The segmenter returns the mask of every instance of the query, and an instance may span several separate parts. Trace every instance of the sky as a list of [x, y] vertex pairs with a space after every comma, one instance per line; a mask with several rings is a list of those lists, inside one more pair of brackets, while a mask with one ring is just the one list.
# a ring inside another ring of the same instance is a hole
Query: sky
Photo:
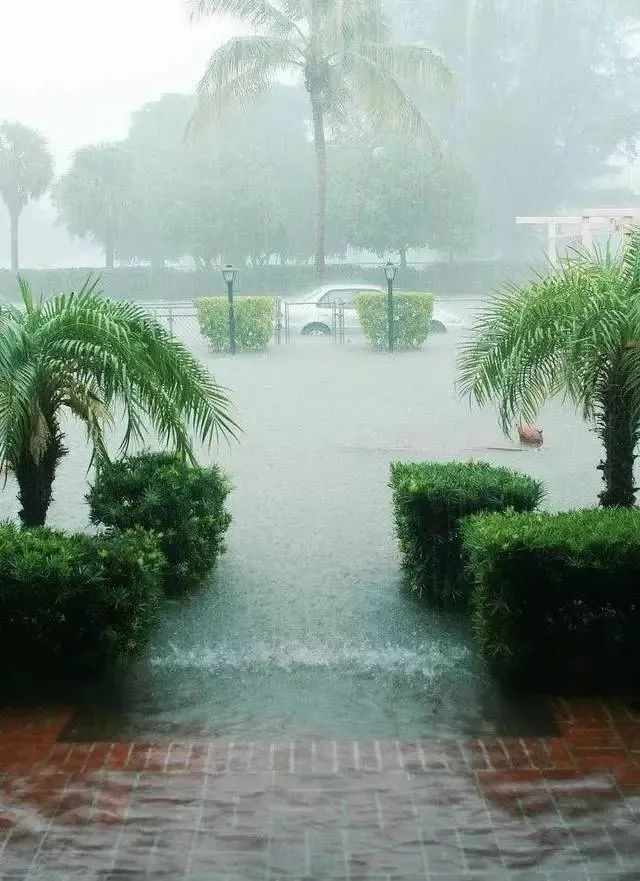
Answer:
[[65, 164], [72, 150], [84, 144], [125, 137], [129, 114], [142, 104], [170, 91], [188, 92], [193, 90], [212, 50], [235, 30], [233, 22], [210, 19], [193, 23], [189, 19], [187, 0], [0, 0], [0, 119], [16, 120], [38, 128], [47, 138], [59, 166]]

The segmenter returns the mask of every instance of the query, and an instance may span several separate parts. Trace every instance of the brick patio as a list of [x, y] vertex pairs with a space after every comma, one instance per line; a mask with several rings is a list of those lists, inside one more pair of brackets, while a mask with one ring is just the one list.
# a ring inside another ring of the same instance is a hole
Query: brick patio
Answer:
[[267, 744], [186, 740], [172, 743], [64, 743], [64, 731], [73, 713], [0, 714], [0, 877], [5, 881], [44, 881], [154, 878], [227, 881], [310, 879], [314, 881], [457, 881], [628, 881], [640, 879], [640, 708], [620, 703], [558, 701], [554, 707], [560, 736], [551, 738], [401, 742], [304, 742]]

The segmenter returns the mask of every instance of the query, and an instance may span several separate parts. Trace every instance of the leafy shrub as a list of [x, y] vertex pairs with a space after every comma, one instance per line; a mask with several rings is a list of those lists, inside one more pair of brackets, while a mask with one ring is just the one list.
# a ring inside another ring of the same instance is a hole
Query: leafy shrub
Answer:
[[[118, 267], [112, 270], [101, 268], [93, 270], [100, 278], [100, 287], [106, 296], [141, 301], [192, 301], [195, 297], [224, 288], [220, 269], [191, 272], [168, 267], [161, 270], [144, 267]], [[405, 290], [434, 291], [440, 296], [448, 294], [485, 295], [486, 291], [500, 288], [503, 284], [523, 281], [532, 275], [530, 264], [484, 260], [451, 262], [447, 260], [401, 269], [398, 277]], [[318, 286], [314, 267], [307, 263], [242, 267], [237, 286], [239, 298], [246, 294], [300, 294]], [[38, 293], [48, 295], [81, 288], [91, 270], [58, 268], [44, 270], [24, 269], [21, 273]], [[380, 267], [349, 264], [328, 264], [326, 275], [327, 282], [379, 285], [383, 281]], [[7, 269], [0, 269], [0, 298], [14, 299], [16, 295], [15, 273]]]
[[161, 596], [164, 559], [156, 538], [142, 529], [124, 533], [108, 532], [96, 537], [85, 535], [68, 535], [46, 528], [19, 530], [13, 523], [0, 524], [0, 652], [6, 668], [51, 670], [96, 667], [123, 661], [137, 653], [144, 646], [157, 615]]
[[[433, 311], [433, 296], [429, 294], [407, 293], [396, 293], [393, 298], [394, 312], [394, 337], [395, 347], [399, 349], [417, 349], [424, 343], [429, 333]], [[378, 349], [385, 349], [388, 344], [387, 294], [362, 293], [355, 296], [355, 306], [364, 334], [372, 345]]]
[[[275, 314], [275, 299], [268, 297], [238, 297], [234, 302], [236, 345], [238, 351], [262, 351], [266, 349], [273, 334]], [[230, 350], [229, 331], [229, 316], [228, 301], [226, 297], [217, 297], [213, 298], [201, 298], [194, 300], [201, 332], [215, 351], [225, 352]]]
[[182, 592], [200, 582], [212, 568], [223, 548], [223, 538], [231, 519], [225, 508], [225, 501], [230, 489], [226, 476], [216, 467], [193, 466], [174, 454], [160, 453], [143, 453], [100, 467], [88, 496], [92, 522], [123, 530], [138, 526], [158, 534], [168, 565], [166, 572], [166, 589], [171, 593]]
[[552, 515], [538, 514], [485, 515], [471, 518], [462, 525], [463, 540], [476, 585], [473, 601], [473, 621], [482, 654], [504, 678], [539, 688], [591, 687], [621, 686], [628, 682], [637, 687], [640, 661], [640, 509], [596, 509]]
[[500, 511], [512, 508], [518, 511], [530, 511], [536, 508], [544, 494], [541, 485], [528, 476], [480, 462], [419, 462], [415, 463], [392, 463], [391, 470], [395, 523], [404, 566], [414, 589], [440, 600], [457, 600], [467, 591], [459, 531], [461, 518], [483, 511]]

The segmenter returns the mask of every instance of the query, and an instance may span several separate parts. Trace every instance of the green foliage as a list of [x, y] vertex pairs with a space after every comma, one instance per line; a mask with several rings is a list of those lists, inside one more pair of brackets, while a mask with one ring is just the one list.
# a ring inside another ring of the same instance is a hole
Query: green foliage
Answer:
[[462, 539], [476, 585], [473, 597], [473, 620], [482, 654], [502, 677], [541, 688], [579, 687], [597, 691], [602, 687], [623, 688], [626, 682], [636, 686], [640, 665], [640, 512], [636, 509], [593, 510], [550, 515], [540, 514], [483, 515], [466, 520], [462, 527]]
[[[394, 314], [393, 321], [395, 346], [399, 349], [418, 349], [425, 341], [429, 333], [433, 311], [434, 297], [430, 294], [408, 293], [394, 293], [393, 302]], [[355, 308], [364, 333], [371, 344], [378, 349], [385, 349], [388, 341], [388, 327], [387, 294], [362, 293], [355, 297]]]
[[228, 400], [214, 380], [189, 351], [141, 307], [131, 303], [105, 299], [88, 282], [78, 294], [59, 294], [47, 300], [36, 300], [28, 284], [21, 282], [23, 310], [5, 305], [0, 307], [0, 464], [10, 466], [19, 481], [23, 523], [43, 526], [51, 496], [51, 488], [58, 462], [66, 453], [61, 423], [66, 412], [85, 425], [88, 440], [98, 461], [106, 459], [104, 434], [116, 406], [122, 406], [124, 414], [121, 449], [124, 453], [132, 440], [138, 442], [152, 429], [163, 444], [187, 456], [191, 455], [194, 434], [206, 444], [221, 434], [233, 433]]
[[[234, 300], [236, 343], [237, 351], [262, 351], [267, 348], [273, 333], [275, 310], [275, 299], [270, 297], [240, 297]], [[229, 312], [227, 297], [213, 297], [194, 300], [201, 332], [210, 343], [214, 351], [221, 352], [229, 351]]]
[[226, 476], [216, 467], [193, 466], [180, 457], [164, 453], [146, 453], [111, 463], [105, 463], [98, 469], [95, 482], [88, 495], [92, 522], [123, 530], [140, 527], [158, 534], [163, 552], [168, 562], [166, 573], [166, 588], [169, 593], [180, 593], [200, 582], [213, 567], [223, 548], [223, 537], [232, 519], [225, 509], [225, 501], [230, 489]]
[[404, 567], [415, 590], [438, 600], [457, 600], [469, 590], [464, 576], [462, 550], [460, 540], [460, 524], [464, 517], [484, 511], [533, 511], [543, 498], [543, 487], [531, 478], [504, 468], [497, 468], [483, 462], [428, 462], [408, 463], [396, 462], [391, 465], [391, 481], [396, 529]]
[[449, 106], [436, 107], [429, 93], [414, 92], [417, 101], [438, 119], [438, 128], [447, 144], [471, 171], [493, 212], [479, 228], [484, 232], [487, 252], [499, 247], [505, 255], [527, 246], [537, 256], [544, 242], [514, 224], [514, 216], [562, 213], [566, 206], [635, 203], [630, 191], [606, 201], [594, 193], [604, 175], [610, 175], [611, 160], [627, 149], [630, 162], [637, 147], [640, 65], [628, 35], [639, 24], [639, 5], [631, 0], [561, 0], [531, 0], [518, 4], [503, 0], [390, 0], [385, 4], [402, 41], [427, 42], [441, 53], [455, 74], [458, 100], [455, 114]]
[[386, 126], [432, 143], [433, 137], [429, 124], [405, 87], [407, 83], [422, 84], [441, 92], [450, 92], [451, 76], [439, 57], [425, 47], [395, 45], [380, 2], [345, 4], [339, 0], [327, 0], [321, 4], [285, 4], [281, 7], [258, 0], [197, 0], [194, 6], [197, 15], [234, 14], [252, 33], [232, 37], [214, 51], [198, 87], [198, 105], [191, 128], [197, 130], [217, 122], [231, 110], [245, 110], [256, 102], [283, 72], [304, 72], [304, 85], [310, 101], [318, 184], [317, 193], [315, 267], [323, 275], [325, 266], [326, 188], [327, 173], [325, 128], [329, 118], [336, 128], [345, 124], [348, 117], [367, 120], [375, 130]]
[[86, 669], [124, 661], [138, 653], [145, 645], [159, 609], [164, 560], [156, 538], [143, 530], [107, 533], [94, 537], [83, 535], [67, 535], [44, 528], [20, 530], [13, 523], [0, 524], [0, 655], [4, 664], [12, 669], [37, 669], [47, 673], [65, 669], [80, 672]]
[[493, 399], [497, 403], [505, 432], [521, 419], [532, 423], [545, 400], [559, 394], [565, 395], [595, 427], [605, 449], [605, 461], [600, 465], [606, 486], [600, 500], [604, 506], [631, 506], [634, 502], [633, 466], [640, 430], [640, 233], [634, 233], [623, 254], [578, 252], [532, 283], [509, 289], [503, 297], [494, 300], [477, 319], [470, 340], [464, 344], [459, 362], [461, 391], [482, 405]]
[[[224, 291], [220, 268], [191, 272], [169, 268], [155, 271], [147, 267], [121, 267], [110, 271], [100, 270], [100, 285], [107, 296], [137, 301], [191, 301], [212, 291]], [[511, 279], [525, 279], [531, 275], [530, 267], [521, 264], [492, 261], [431, 263], [418, 267], [401, 268], [397, 278], [405, 291], [433, 291], [438, 296], [450, 294], [481, 295]], [[257, 295], [300, 295], [318, 286], [313, 267], [307, 264], [243, 266], [239, 279], [238, 298], [246, 292]], [[48, 295], [64, 290], [76, 290], [82, 287], [87, 275], [87, 269], [52, 269], [48, 270], [26, 270], [23, 274], [35, 291]], [[327, 265], [326, 282], [380, 284], [384, 281], [380, 267], [364, 267], [353, 264]], [[7, 300], [16, 299], [15, 273], [0, 269], [0, 296]], [[303, 249], [298, 253], [307, 260], [309, 252]]]
[[0, 196], [4, 202], [10, 217], [12, 245], [11, 250], [11, 263], [13, 273], [19, 269], [19, 220], [23, 210], [29, 202], [39, 199], [49, 187], [53, 177], [53, 161], [45, 139], [39, 132], [19, 123], [4, 122], [0, 126]]
[[389, 138], [373, 149], [368, 134], [363, 140], [332, 146], [330, 153], [332, 173], [329, 194], [329, 223], [340, 223], [345, 241], [350, 246], [371, 251], [382, 257], [390, 252], [398, 252], [404, 262], [408, 249], [430, 247], [452, 253], [468, 252], [473, 242], [477, 198], [470, 176], [454, 161], [435, 158], [425, 143]]
[[53, 196], [60, 218], [72, 235], [83, 237], [90, 234], [104, 248], [107, 267], [113, 267], [115, 252], [125, 240], [125, 223], [131, 200], [131, 184], [133, 173], [132, 156], [124, 143], [105, 143], [81, 147], [73, 156], [70, 167], [54, 188]]

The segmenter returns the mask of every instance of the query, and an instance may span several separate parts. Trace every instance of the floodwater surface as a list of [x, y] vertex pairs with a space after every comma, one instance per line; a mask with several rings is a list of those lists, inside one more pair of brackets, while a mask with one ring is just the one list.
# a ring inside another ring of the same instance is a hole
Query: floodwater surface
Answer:
[[[467, 625], [456, 617], [435, 611], [404, 587], [394, 537], [388, 473], [391, 460], [477, 458], [516, 468], [544, 480], [548, 509], [592, 505], [598, 491], [598, 444], [577, 415], [555, 403], [541, 417], [546, 443], [541, 451], [524, 451], [501, 434], [494, 411], [472, 409], [455, 392], [455, 359], [460, 331], [431, 337], [422, 352], [377, 354], [356, 340], [339, 347], [326, 338], [300, 339], [262, 355], [210, 356], [193, 323], [175, 329], [210, 366], [219, 382], [229, 388], [243, 432], [240, 441], [202, 455], [203, 461], [218, 461], [228, 470], [234, 487], [229, 503], [233, 517], [226, 552], [208, 583], [196, 595], [170, 604], [147, 655], [117, 682], [91, 688], [68, 734], [73, 737], [94, 739], [139, 738], [186, 734], [232, 738], [395, 738], [547, 733], [548, 721], [543, 702], [524, 701], [502, 694], [476, 658]], [[67, 528], [86, 528], [88, 518], [83, 500], [88, 459], [81, 432], [71, 432], [71, 450], [56, 484], [51, 524]], [[11, 483], [1, 495], [4, 515], [16, 513]]]

